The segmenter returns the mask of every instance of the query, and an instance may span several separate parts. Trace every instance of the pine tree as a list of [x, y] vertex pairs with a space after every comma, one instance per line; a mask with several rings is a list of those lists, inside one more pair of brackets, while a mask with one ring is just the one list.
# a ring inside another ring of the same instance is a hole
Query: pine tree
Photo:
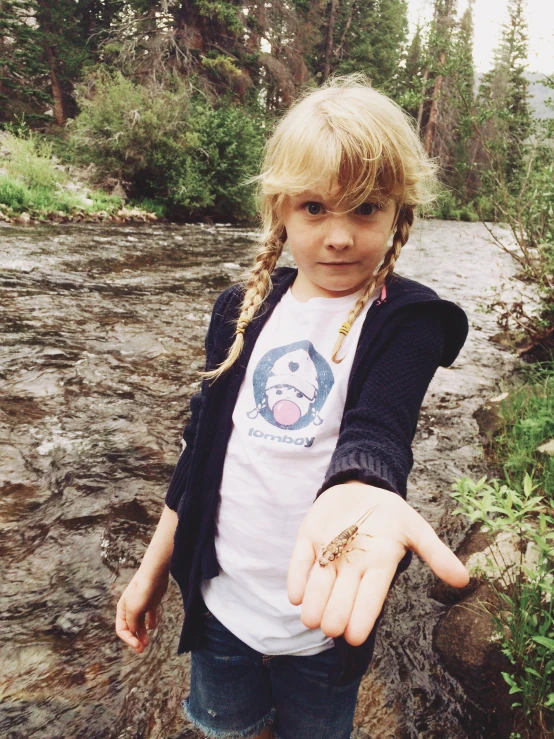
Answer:
[[479, 91], [479, 100], [483, 122], [482, 131], [482, 139], [488, 142], [488, 158], [492, 157], [497, 175], [513, 193], [517, 190], [523, 172], [526, 146], [533, 129], [533, 118], [529, 100], [529, 83], [524, 73], [527, 67], [528, 45], [527, 24], [525, 16], [525, 0], [510, 0], [508, 5], [507, 20], [503, 25], [500, 43], [494, 55], [493, 69], [484, 76]]
[[326, 13], [322, 18], [318, 32], [319, 38], [313, 45], [313, 52], [307, 59], [309, 67], [315, 79], [322, 81], [332, 74], [347, 74], [353, 72], [361, 72], [368, 76], [376, 87], [390, 92], [394, 89], [408, 29], [406, 0], [329, 0], [325, 5]]
[[478, 187], [478, 181], [475, 170], [472, 165], [475, 147], [473, 126], [475, 111], [475, 72], [473, 56], [473, 0], [470, 1], [455, 31], [450, 68], [450, 105], [455, 113], [452, 130], [452, 147], [453, 170], [452, 185], [457, 191], [461, 199], [467, 202], [475, 195]]
[[422, 101], [423, 87], [424, 62], [423, 58], [424, 52], [423, 26], [419, 23], [409, 45], [404, 52], [401, 66], [399, 70], [395, 92], [395, 100], [413, 117], [417, 119], [418, 111]]
[[98, 0], [0, 0], [0, 95], [6, 96], [6, 106], [3, 117], [8, 120], [19, 111], [37, 113], [48, 105], [52, 105], [56, 121], [63, 126], [68, 115], [76, 112], [75, 102], [72, 97], [73, 83], [80, 78], [83, 67], [97, 61], [101, 33], [107, 29], [125, 4], [123, 0], [107, 3]]
[[22, 0], [0, 0], [0, 121], [6, 122], [21, 114], [31, 114], [48, 104], [49, 100], [46, 85], [48, 69], [43, 59], [40, 36], [34, 20], [34, 10], [29, 7], [29, 3]]
[[418, 113], [418, 121], [425, 149], [429, 155], [434, 156], [438, 155], [437, 146], [437, 126], [443, 101], [445, 82], [448, 76], [448, 68], [451, 58], [453, 32], [456, 16], [456, 0], [435, 0], [434, 15], [430, 28], [426, 52], [427, 61], [424, 76], [425, 86], [427, 93]]

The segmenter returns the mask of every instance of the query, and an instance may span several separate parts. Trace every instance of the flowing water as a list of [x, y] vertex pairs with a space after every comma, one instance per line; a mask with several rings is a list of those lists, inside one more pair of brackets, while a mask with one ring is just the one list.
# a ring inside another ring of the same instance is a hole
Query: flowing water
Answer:
[[[79, 225], [0, 228], [1, 303], [0, 496], [0, 736], [10, 739], [192, 739], [198, 736], [183, 717], [179, 703], [187, 692], [188, 658], [175, 655], [182, 614], [177, 587], [171, 584], [152, 646], [139, 657], [116, 638], [113, 624], [117, 600], [138, 564], [162, 509], [165, 490], [180, 449], [180, 437], [189, 398], [199, 384], [197, 372], [203, 365], [203, 340], [214, 298], [250, 264], [255, 233], [224, 226], [130, 225]], [[483, 465], [472, 413], [514, 367], [511, 355], [488, 340], [496, 330], [494, 318], [482, 308], [513, 269], [509, 259], [488, 243], [482, 225], [432, 222], [421, 225], [405, 248], [397, 271], [426, 283], [467, 309], [473, 331], [453, 369], [439, 369], [426, 398], [414, 449], [416, 459], [410, 487], [410, 501], [452, 546], [465, 534], [461, 520], [453, 517], [446, 493], [456, 476], [480, 474]], [[432, 627], [445, 608], [428, 596], [434, 576], [416, 561], [391, 593], [372, 669], [364, 681], [357, 710], [355, 736], [376, 739], [484, 739], [482, 717], [433, 654]]]

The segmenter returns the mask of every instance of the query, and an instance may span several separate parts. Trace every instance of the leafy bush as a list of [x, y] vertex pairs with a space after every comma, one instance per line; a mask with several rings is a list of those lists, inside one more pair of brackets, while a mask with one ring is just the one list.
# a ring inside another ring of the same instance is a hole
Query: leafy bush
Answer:
[[[473, 523], [479, 522], [482, 530], [497, 535], [511, 535], [520, 553], [519, 559], [516, 563], [504, 561], [500, 549], [491, 548], [490, 568], [481, 575], [489, 581], [497, 596], [497, 606], [484, 606], [491, 616], [502, 653], [509, 659], [513, 671], [502, 674], [516, 700], [511, 707], [519, 709], [532, 739], [546, 739], [553, 727], [554, 699], [554, 522], [551, 503], [537, 489], [527, 474], [519, 492], [493, 479], [489, 484], [484, 477], [476, 483], [468, 479], [458, 480], [452, 495], [459, 504], [458, 513], [465, 513]], [[526, 562], [526, 552], [532, 552], [533, 564]], [[487, 571], [501, 573], [499, 580]]]
[[2, 138], [2, 146], [6, 154], [2, 162], [3, 168], [8, 176], [15, 178], [26, 187], [52, 189], [59, 183], [65, 182], [67, 178], [62, 170], [56, 169], [55, 162], [52, 158], [52, 148], [50, 144], [42, 140], [31, 132], [22, 131], [23, 136], [19, 136], [12, 133], [3, 133]]
[[447, 220], [458, 220], [470, 222], [474, 222], [479, 220], [479, 216], [472, 203], [467, 203], [463, 204], [459, 202], [454, 193], [450, 191], [443, 191], [437, 199], [433, 215], [436, 218]]
[[148, 87], [136, 84], [119, 73], [98, 70], [79, 89], [80, 115], [71, 123], [70, 137], [73, 144], [82, 154], [84, 161], [94, 161], [101, 176], [115, 177], [129, 184], [133, 197], [147, 197], [168, 204], [175, 215], [185, 217], [209, 214], [219, 218], [244, 218], [252, 215], [254, 211], [252, 188], [243, 186], [243, 182], [256, 171], [263, 143], [262, 129], [255, 116], [244, 109], [225, 102], [217, 109], [210, 106], [205, 100], [193, 95], [189, 86], [177, 78], [172, 78], [162, 85]]
[[17, 211], [24, 210], [28, 207], [29, 201], [29, 193], [27, 188], [23, 185], [4, 176], [0, 176], [0, 203], [4, 204]]
[[[526, 737], [541, 739], [552, 736], [554, 725], [554, 456], [538, 450], [554, 436], [554, 365], [547, 364], [528, 369], [528, 381], [508, 394], [500, 406], [501, 427], [494, 440], [493, 460], [504, 472], [506, 482], [459, 480], [452, 495], [459, 504], [458, 513], [462, 513], [494, 535], [507, 533], [512, 536], [522, 557], [508, 569], [505, 562], [492, 562], [493, 568], [502, 573], [499, 581], [485, 574], [497, 595], [497, 605], [485, 607], [492, 619], [502, 651], [511, 662], [512, 670], [504, 675], [514, 699], [514, 708], [519, 712]], [[532, 567], [526, 554], [531, 554]]]

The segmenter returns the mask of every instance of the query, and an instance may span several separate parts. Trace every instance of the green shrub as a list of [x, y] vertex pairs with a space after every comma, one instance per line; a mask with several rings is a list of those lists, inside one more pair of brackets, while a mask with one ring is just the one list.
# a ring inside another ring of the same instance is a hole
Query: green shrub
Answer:
[[6, 154], [2, 161], [2, 168], [6, 174], [0, 175], [0, 203], [8, 207], [10, 213], [15, 214], [27, 211], [33, 216], [42, 217], [53, 211], [69, 214], [76, 211], [94, 212], [100, 210], [112, 210], [121, 206], [121, 199], [97, 190], [91, 193], [70, 191], [64, 188], [69, 178], [66, 172], [57, 165], [57, 160], [51, 156], [52, 144], [20, 126], [17, 133], [21, 134], [21, 138], [14, 132], [5, 132], [2, 136], [2, 144]]
[[242, 182], [256, 172], [263, 142], [262, 128], [254, 115], [223, 100], [219, 108], [211, 107], [205, 99], [193, 96], [188, 85], [174, 77], [163, 85], [148, 87], [136, 84], [119, 73], [97, 70], [86, 84], [79, 87], [80, 114], [70, 125], [70, 139], [85, 161], [96, 163], [100, 176], [115, 177], [130, 184], [132, 198], [148, 198], [167, 204], [175, 216], [192, 217], [207, 213], [219, 218], [245, 218], [254, 213], [252, 187], [245, 187]]
[[7, 153], [2, 163], [4, 169], [10, 178], [15, 178], [24, 185], [31, 188], [37, 187], [41, 188], [52, 189], [59, 183], [65, 182], [67, 178], [64, 172], [56, 168], [55, 162], [52, 158], [52, 148], [50, 144], [42, 140], [31, 132], [27, 137], [19, 137], [12, 133], [5, 133], [2, 138], [2, 144]]
[[[495, 535], [508, 533], [514, 537], [522, 557], [508, 571], [501, 561], [491, 563], [503, 573], [499, 581], [485, 575], [497, 594], [497, 605], [485, 607], [492, 619], [501, 649], [513, 667], [504, 677], [514, 698], [514, 707], [519, 713], [526, 737], [541, 739], [552, 736], [554, 729], [554, 456], [539, 450], [543, 443], [554, 438], [554, 366], [550, 363], [528, 369], [527, 382], [509, 393], [500, 406], [501, 427], [494, 440], [493, 451], [495, 464], [503, 470], [507, 482], [458, 480], [453, 495], [460, 507], [456, 510]], [[525, 560], [525, 552], [532, 552], [534, 563], [531, 568]]]
[[[514, 698], [512, 706], [520, 714], [528, 735], [534, 739], [546, 739], [554, 725], [554, 519], [551, 502], [538, 492], [530, 477], [525, 475], [519, 492], [495, 480], [488, 482], [484, 478], [476, 483], [468, 479], [459, 480], [451, 493], [460, 506], [456, 512], [465, 514], [473, 522], [481, 523], [481, 530], [497, 535], [511, 535], [521, 555], [516, 563], [504, 561], [500, 549], [491, 548], [491, 555], [487, 568], [480, 574], [491, 585], [497, 596], [497, 605], [483, 606], [491, 617], [502, 652], [512, 664], [511, 672], [502, 673]], [[526, 563], [525, 552], [532, 552], [532, 564]], [[494, 571], [502, 573], [496, 578]]]
[[23, 185], [4, 176], [0, 176], [0, 203], [6, 205], [14, 210], [20, 211], [24, 210], [28, 207], [29, 199], [28, 189]]

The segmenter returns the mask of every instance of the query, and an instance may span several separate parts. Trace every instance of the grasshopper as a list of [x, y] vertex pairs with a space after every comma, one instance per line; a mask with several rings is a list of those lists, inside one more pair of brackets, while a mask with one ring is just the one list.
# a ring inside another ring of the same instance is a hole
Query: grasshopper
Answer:
[[[359, 528], [371, 514], [374, 509], [370, 507], [356, 522], [339, 533], [330, 543], [323, 547], [322, 553], [318, 560], [321, 567], [324, 567], [331, 562], [337, 559], [342, 555], [354, 550], [367, 551], [357, 547], [353, 547], [350, 549], [346, 550], [347, 545], [351, 543], [359, 531]], [[360, 533], [363, 536], [370, 536], [372, 535]]]

